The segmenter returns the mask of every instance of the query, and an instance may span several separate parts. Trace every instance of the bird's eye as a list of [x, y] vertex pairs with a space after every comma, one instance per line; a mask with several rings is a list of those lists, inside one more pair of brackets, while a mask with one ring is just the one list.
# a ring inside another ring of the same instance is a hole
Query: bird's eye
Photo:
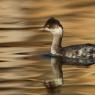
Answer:
[[51, 26], [47, 25], [47, 29], [48, 28]]

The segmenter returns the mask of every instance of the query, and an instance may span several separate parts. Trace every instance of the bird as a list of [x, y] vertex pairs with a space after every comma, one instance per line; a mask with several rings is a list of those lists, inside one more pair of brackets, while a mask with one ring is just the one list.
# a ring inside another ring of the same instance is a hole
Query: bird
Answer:
[[64, 32], [64, 29], [62, 25], [59, 20], [53, 17], [50, 17], [46, 22], [43, 27], [45, 28], [43, 30], [51, 33], [53, 37], [51, 48], [51, 54], [55, 56], [60, 56], [70, 58], [95, 58], [95, 44], [88, 43], [82, 44], [77, 44], [68, 46], [62, 47], [62, 40]]
[[[43, 27], [43, 31], [48, 32], [50, 32], [52, 34], [53, 38], [51, 46], [51, 55], [54, 57], [51, 57], [51, 63], [52, 69], [54, 73], [55, 77], [55, 79], [46, 81], [44, 81], [44, 86], [45, 84], [46, 88], [50, 89], [50, 90], [56, 87], [64, 85], [63, 84], [63, 77], [62, 66], [64, 63], [73, 64], [79, 65], [88, 66], [95, 63], [95, 44], [88, 43], [82, 44], [78, 44], [67, 46], [62, 46], [62, 38], [64, 38], [63, 33], [64, 35], [64, 29], [62, 25], [59, 20], [53, 17], [50, 17], [46, 22]], [[63, 64], [60, 64], [61, 63]]]

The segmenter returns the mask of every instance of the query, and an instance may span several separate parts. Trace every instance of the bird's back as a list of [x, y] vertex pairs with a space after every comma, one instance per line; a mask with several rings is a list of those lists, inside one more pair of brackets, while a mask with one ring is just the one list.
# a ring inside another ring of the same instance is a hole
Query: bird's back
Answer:
[[95, 44], [78, 44], [80, 45], [75, 45], [64, 47], [62, 48], [63, 54], [65, 57], [72, 58], [95, 58]]

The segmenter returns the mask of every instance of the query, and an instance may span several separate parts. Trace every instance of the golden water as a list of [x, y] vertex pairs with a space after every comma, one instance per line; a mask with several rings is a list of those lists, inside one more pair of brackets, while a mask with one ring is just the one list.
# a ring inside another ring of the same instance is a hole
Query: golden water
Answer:
[[[64, 28], [64, 38], [63, 40], [64, 46], [81, 43], [94, 43], [95, 45], [95, 0], [0, 0], [0, 95], [48, 95], [51, 93], [47, 92], [47, 91], [42, 82], [47, 79], [51, 79], [53, 76], [52, 70], [51, 68], [50, 59], [45, 59], [41, 57], [37, 56], [38, 55], [46, 53], [49, 53], [52, 37], [49, 33], [45, 33], [40, 31], [39, 29], [45, 22], [49, 17], [53, 16], [61, 20], [61, 22]], [[51, 94], [52, 95], [95, 95], [95, 65], [92, 65], [88, 68], [72, 66], [64, 65], [63, 68], [64, 80], [64, 84], [60, 91]]]

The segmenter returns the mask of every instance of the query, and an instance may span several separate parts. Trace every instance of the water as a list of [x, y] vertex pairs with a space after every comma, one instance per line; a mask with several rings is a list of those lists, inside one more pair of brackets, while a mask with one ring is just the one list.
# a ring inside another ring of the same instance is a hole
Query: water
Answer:
[[41, 0], [0, 0], [0, 95], [95, 95], [95, 65], [90, 65], [89, 67], [72, 65], [63, 65], [63, 69], [64, 83], [63, 87], [60, 88], [53, 92], [48, 92], [44, 85], [43, 86], [43, 81], [47, 79], [53, 79], [54, 75], [52, 71], [50, 58], [45, 58], [41, 56], [44, 54], [49, 53], [52, 37], [50, 33], [46, 33], [41, 31], [40, 28], [45, 22], [49, 17], [53, 16], [61, 20], [61, 22], [64, 28], [64, 37], [63, 42], [65, 47], [66, 46], [81, 43], [94, 43], [95, 41], [95, 0]]

